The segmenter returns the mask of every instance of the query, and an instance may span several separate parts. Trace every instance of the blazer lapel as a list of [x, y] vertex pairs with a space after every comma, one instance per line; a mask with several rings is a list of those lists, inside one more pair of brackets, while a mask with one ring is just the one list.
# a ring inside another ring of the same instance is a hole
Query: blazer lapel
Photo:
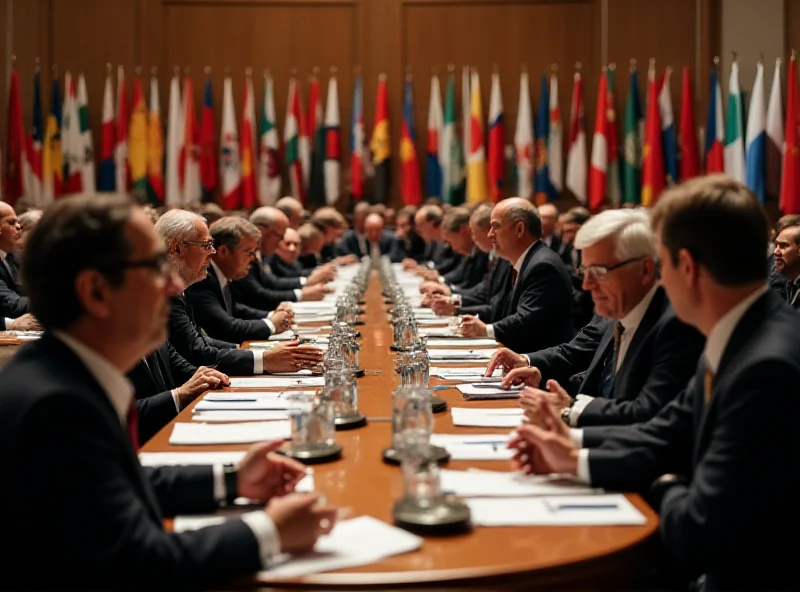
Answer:
[[511, 308], [515, 307], [519, 297], [520, 290], [521, 290], [520, 286], [530, 263], [536, 253], [544, 244], [541, 240], [537, 240], [530, 248], [523, 262], [516, 281], [511, 293], [509, 304]]
[[603, 367], [603, 363], [608, 351], [613, 345], [615, 327], [615, 323], [610, 323], [602, 337], [594, 356], [585, 374], [579, 389], [579, 393], [589, 393], [593, 396], [600, 396], [598, 388]]
[[663, 313], [667, 303], [665, 293], [662, 287], [658, 287], [639, 325], [636, 330], [628, 347], [624, 358], [618, 369], [617, 377], [621, 383], [629, 370], [635, 363], [641, 344], [646, 338], [648, 334], [658, 321]]

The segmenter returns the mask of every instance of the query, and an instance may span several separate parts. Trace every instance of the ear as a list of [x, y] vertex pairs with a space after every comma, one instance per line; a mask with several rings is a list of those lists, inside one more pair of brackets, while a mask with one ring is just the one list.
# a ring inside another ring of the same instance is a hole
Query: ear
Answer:
[[689, 281], [690, 285], [695, 286], [699, 279], [700, 268], [697, 262], [687, 249], [681, 249], [679, 252], [678, 269]]
[[649, 283], [656, 275], [656, 264], [654, 258], [648, 256], [642, 260], [643, 268], [643, 273], [642, 282], [645, 284]]
[[89, 316], [102, 319], [107, 319], [110, 315], [110, 309], [108, 305], [108, 298], [110, 286], [106, 278], [96, 270], [88, 269], [80, 272], [75, 279], [74, 286], [75, 293], [77, 298], [85, 312]]

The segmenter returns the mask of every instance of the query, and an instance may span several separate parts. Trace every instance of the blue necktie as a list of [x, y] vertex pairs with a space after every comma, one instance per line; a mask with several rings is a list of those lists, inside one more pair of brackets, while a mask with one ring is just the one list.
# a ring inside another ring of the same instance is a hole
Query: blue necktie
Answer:
[[624, 327], [621, 322], [617, 322], [615, 327], [613, 347], [609, 348], [604, 358], [602, 372], [600, 379], [599, 392], [600, 396], [604, 398], [612, 398], [615, 375], [620, 344], [622, 336], [624, 332]]

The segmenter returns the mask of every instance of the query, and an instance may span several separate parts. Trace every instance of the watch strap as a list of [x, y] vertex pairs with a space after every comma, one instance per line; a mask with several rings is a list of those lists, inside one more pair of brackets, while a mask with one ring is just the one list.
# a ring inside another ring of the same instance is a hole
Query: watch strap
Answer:
[[225, 500], [227, 504], [233, 504], [238, 497], [237, 476], [237, 468], [233, 465], [229, 464], [223, 466], [223, 473], [226, 493]]

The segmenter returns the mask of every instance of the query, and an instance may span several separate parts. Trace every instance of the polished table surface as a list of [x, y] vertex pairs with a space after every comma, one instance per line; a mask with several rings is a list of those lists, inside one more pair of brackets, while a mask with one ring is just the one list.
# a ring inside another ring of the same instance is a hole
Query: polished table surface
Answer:
[[[476, 527], [468, 534], [444, 537], [427, 537], [419, 551], [392, 557], [370, 565], [281, 581], [259, 582], [255, 579], [231, 584], [246, 587], [336, 589], [399, 588], [494, 589], [518, 590], [534, 588], [585, 589], [633, 589], [640, 583], [648, 565], [652, 550], [650, 545], [658, 526], [658, 517], [638, 495], [628, 495], [629, 499], [647, 518], [646, 525], [599, 527]], [[335, 506], [350, 509], [350, 516], [367, 515], [392, 523], [392, 504], [403, 494], [400, 468], [383, 464], [380, 452], [390, 444], [391, 393], [399, 382], [390, 348], [392, 333], [377, 278], [373, 277], [366, 294], [366, 313], [363, 317], [360, 363], [364, 369], [381, 371], [358, 379], [359, 409], [370, 420], [365, 428], [337, 432], [337, 440], [344, 448], [341, 460], [314, 466], [315, 486]], [[245, 450], [247, 445], [205, 446], [173, 446], [167, 443], [173, 427], [171, 423], [144, 446], [142, 452], [233, 450]], [[508, 433], [507, 429], [453, 427], [450, 411], [436, 415], [434, 432], [439, 433]], [[514, 401], [464, 402], [457, 390], [448, 390], [437, 393], [454, 406], [511, 407]], [[508, 461], [452, 461], [446, 466], [453, 469], [511, 470]], [[175, 421], [191, 421], [191, 406], [181, 412]], [[432, 384], [443, 383], [432, 378]]]

